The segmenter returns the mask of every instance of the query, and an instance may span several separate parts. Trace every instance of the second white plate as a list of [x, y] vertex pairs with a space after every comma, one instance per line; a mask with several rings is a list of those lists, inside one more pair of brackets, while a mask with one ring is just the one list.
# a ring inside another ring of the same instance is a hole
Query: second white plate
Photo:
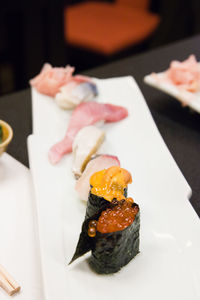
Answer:
[[144, 82], [149, 85], [157, 89], [162, 91], [178, 100], [183, 106], [187, 106], [191, 108], [193, 110], [199, 113], [200, 113], [200, 92], [194, 93], [190, 92], [186, 90], [182, 90], [180, 89], [175, 85], [162, 79], [164, 76], [164, 72], [162, 73], [150, 74], [145, 76], [144, 78]]

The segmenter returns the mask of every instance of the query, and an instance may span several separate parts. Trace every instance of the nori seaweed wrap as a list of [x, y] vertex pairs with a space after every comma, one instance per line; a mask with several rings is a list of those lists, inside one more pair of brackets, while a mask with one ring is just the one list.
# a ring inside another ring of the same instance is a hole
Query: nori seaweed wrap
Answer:
[[[108, 206], [109, 208], [110, 202], [102, 197], [100, 197], [94, 194], [90, 191], [87, 203], [86, 214], [85, 218], [87, 219], [88, 218], [98, 213], [104, 211]], [[125, 188], [123, 194], [126, 199], [127, 196], [127, 188]], [[116, 199], [114, 197], [112, 201]]]
[[[77, 247], [74, 255], [70, 263], [79, 257], [91, 250], [92, 254], [88, 261], [91, 268], [96, 272], [100, 274], [108, 274], [117, 272], [139, 253], [139, 240], [140, 218], [139, 206], [134, 203], [129, 204], [131, 208], [135, 211], [135, 215], [131, 224], [121, 230], [110, 232], [103, 233], [98, 231], [99, 221], [103, 214], [106, 214], [106, 211], [111, 211], [111, 214], [114, 210], [116, 211], [120, 205], [123, 206], [126, 201], [122, 200], [115, 204], [111, 203], [109, 208], [104, 211], [93, 216], [85, 220], [82, 226], [82, 231], [80, 235]], [[93, 230], [95, 225], [93, 224], [97, 224], [96, 230]], [[113, 209], [114, 205], [116, 207]]]
[[105, 169], [92, 175], [90, 182], [91, 188], [88, 199], [86, 213], [86, 219], [106, 209], [109, 205], [109, 203], [115, 199], [118, 200], [125, 199], [127, 196], [127, 185], [132, 182], [132, 178], [130, 173], [126, 170], [117, 166], [114, 166], [107, 169]]

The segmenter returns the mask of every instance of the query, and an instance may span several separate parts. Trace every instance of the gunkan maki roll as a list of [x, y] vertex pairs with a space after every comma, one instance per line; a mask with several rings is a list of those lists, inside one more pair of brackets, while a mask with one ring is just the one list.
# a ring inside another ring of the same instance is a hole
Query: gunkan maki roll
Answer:
[[90, 181], [90, 185], [91, 187], [88, 199], [86, 213], [86, 218], [88, 218], [95, 214], [100, 212], [108, 207], [110, 202], [114, 200], [121, 200], [127, 198], [127, 187], [132, 181], [132, 177], [130, 173], [126, 170], [118, 166], [114, 166], [95, 173], [91, 176]]
[[84, 221], [76, 250], [71, 262], [91, 250], [92, 254], [88, 261], [91, 268], [96, 272], [100, 274], [108, 274], [117, 272], [139, 253], [139, 240], [140, 218], [139, 206], [135, 203], [134, 203], [132, 198], [127, 198], [120, 201], [115, 201], [114, 203], [110, 203], [109, 207], [104, 210], [100, 213], [89, 218]]

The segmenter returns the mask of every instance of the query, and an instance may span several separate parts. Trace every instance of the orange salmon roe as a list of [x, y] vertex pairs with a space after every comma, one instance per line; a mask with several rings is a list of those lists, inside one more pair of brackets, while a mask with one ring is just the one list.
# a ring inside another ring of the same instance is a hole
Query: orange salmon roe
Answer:
[[132, 224], [139, 210], [138, 206], [132, 206], [131, 200], [130, 202], [124, 201], [120, 201], [120, 203], [112, 208], [109, 208], [102, 212], [97, 223], [97, 231], [101, 232], [102, 233], [108, 233], [122, 230]]

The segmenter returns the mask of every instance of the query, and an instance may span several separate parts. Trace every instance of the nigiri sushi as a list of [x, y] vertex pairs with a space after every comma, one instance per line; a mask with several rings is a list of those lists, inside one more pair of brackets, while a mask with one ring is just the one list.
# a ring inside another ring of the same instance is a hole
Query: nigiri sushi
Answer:
[[112, 166], [120, 166], [120, 163], [117, 157], [111, 155], [103, 154], [97, 156], [89, 161], [84, 171], [79, 179], [77, 180], [75, 188], [81, 200], [87, 201], [90, 189], [90, 177], [95, 173], [104, 169], [108, 169]]
[[85, 102], [93, 100], [93, 99], [98, 93], [96, 84], [92, 82], [84, 82], [80, 83], [76, 81], [72, 81], [67, 84], [61, 87], [59, 93], [56, 94], [55, 99], [56, 102], [61, 108], [66, 109], [72, 109], [82, 102]]
[[105, 134], [103, 130], [92, 125], [84, 127], [79, 131], [74, 140], [72, 150], [73, 148], [73, 171], [76, 177], [80, 177], [92, 155], [97, 151], [99, 147], [102, 143], [104, 139]]
[[120, 201], [114, 200], [116, 201], [110, 203], [108, 207], [99, 213], [85, 219], [76, 249], [73, 257], [70, 263], [89, 251], [91, 250], [92, 254], [89, 259], [89, 264], [94, 271], [101, 274], [107, 274], [114, 273], [118, 271], [132, 260], [139, 252], [139, 239], [140, 219], [139, 206], [134, 202], [132, 198], [128, 198]]
[[59, 142], [52, 147], [49, 152], [49, 159], [52, 164], [58, 163], [64, 155], [72, 151], [72, 146], [74, 138], [81, 128], [86, 127], [84, 126], [92, 125], [100, 121], [111, 122], [116, 122], [121, 120], [127, 117], [128, 113], [127, 109], [123, 107], [110, 104], [106, 104], [93, 102], [85, 102], [78, 105], [73, 112], [70, 119], [66, 135], [65, 135], [64, 139]]

